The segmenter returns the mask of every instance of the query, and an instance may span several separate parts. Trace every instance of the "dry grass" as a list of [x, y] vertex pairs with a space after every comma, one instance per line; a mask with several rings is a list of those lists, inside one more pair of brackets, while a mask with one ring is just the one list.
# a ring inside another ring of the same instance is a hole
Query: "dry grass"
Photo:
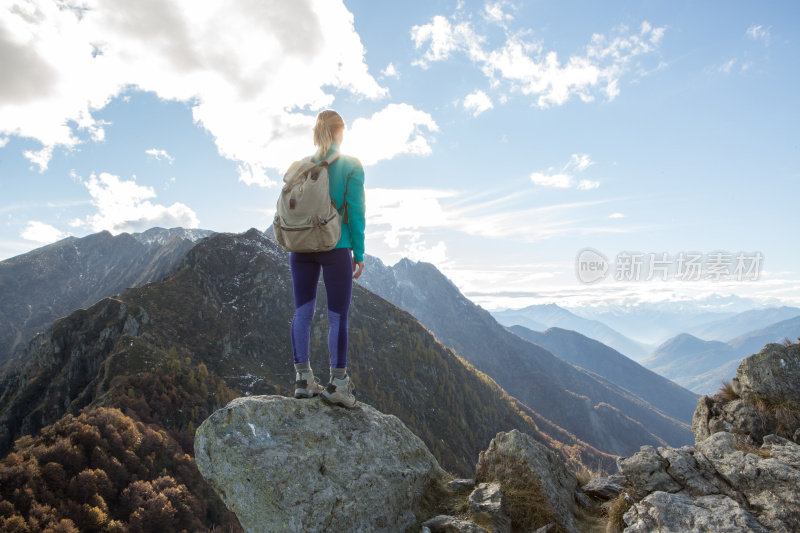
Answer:
[[633, 503], [628, 494], [625, 491], [605, 505], [605, 511], [608, 522], [606, 528], [606, 533], [621, 533], [627, 526], [623, 519], [624, 514], [629, 510]]
[[605, 533], [607, 529], [607, 520], [600, 506], [597, 506], [589, 510], [578, 507], [574, 513], [575, 525], [578, 531], [582, 533]]
[[[550, 505], [538, 484], [528, 484], [524, 486], [510, 487], [504, 487], [505, 505], [505, 511], [512, 523], [512, 531], [534, 531], [539, 528], [555, 522], [555, 511]], [[567, 533], [560, 525], [556, 524], [556, 527], [552, 530], [556, 533]]]
[[418, 532], [421, 528], [421, 523], [439, 514], [447, 514], [456, 515], [455, 510], [457, 506], [461, 505], [463, 509], [464, 498], [451, 490], [447, 483], [450, 479], [435, 479], [430, 482], [422, 496], [419, 506], [419, 513], [417, 516], [417, 523], [407, 529], [406, 532]]
[[578, 482], [579, 486], [582, 486], [586, 484], [592, 479], [599, 477], [601, 477], [602, 473], [598, 471], [592, 469], [582, 464], [573, 472]]
[[734, 440], [733, 445], [735, 449], [746, 454], [753, 454], [765, 459], [770, 458], [771, 456], [771, 450], [767, 448], [761, 448], [751, 443], [747, 436], [738, 436]]
[[732, 381], [724, 380], [723, 379], [722, 384], [716, 395], [720, 397], [725, 401], [731, 401], [736, 400], [740, 398], [739, 394], [736, 392], [731, 382]]
[[747, 400], [755, 407], [766, 420], [771, 420], [775, 422], [775, 433], [782, 437], [791, 438], [793, 432], [800, 424], [800, 408], [789, 400], [785, 399], [777, 401], [770, 401], [754, 394], [747, 397]]

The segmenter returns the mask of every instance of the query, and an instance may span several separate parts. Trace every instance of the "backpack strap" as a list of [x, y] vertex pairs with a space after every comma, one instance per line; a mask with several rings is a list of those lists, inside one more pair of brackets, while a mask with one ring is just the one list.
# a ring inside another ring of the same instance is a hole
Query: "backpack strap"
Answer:
[[337, 151], [330, 155], [327, 159], [326, 159], [316, 164], [321, 165], [324, 163], [324, 166], [328, 166], [335, 162], [340, 156], [341, 155], [339, 151]]
[[[342, 216], [342, 222], [346, 225], [349, 221], [347, 206], [347, 195], [350, 179], [349, 175], [346, 181], [345, 188], [342, 205], [341, 207], [336, 207], [337, 211], [340, 211]], [[320, 165], [328, 166], [337, 160], [338, 160], [341, 154], [338, 150], [326, 159], [318, 163]]]

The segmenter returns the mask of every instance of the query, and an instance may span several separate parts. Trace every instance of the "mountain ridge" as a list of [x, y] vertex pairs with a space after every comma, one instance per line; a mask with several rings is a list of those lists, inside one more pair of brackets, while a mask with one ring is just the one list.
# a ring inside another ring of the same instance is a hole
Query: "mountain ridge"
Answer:
[[[575, 367], [558, 358], [545, 349], [517, 336], [498, 323], [489, 312], [476, 305], [462, 295], [455, 285], [431, 264], [404, 260], [389, 268], [376, 258], [367, 257], [366, 266], [361, 283], [377, 294], [410, 312], [442, 342], [479, 369], [492, 377], [510, 394], [558, 426], [601, 449], [619, 454], [634, 450], [645, 441], [660, 447], [667, 440], [684, 445], [692, 437], [687, 424], [662, 413], [628, 391], [597, 375]], [[620, 447], [619, 434], [626, 434], [630, 445]], [[617, 410], [603, 407], [604, 405], [614, 406]]]
[[759, 351], [767, 343], [782, 342], [787, 338], [791, 340], [800, 337], [800, 316], [777, 322], [766, 327], [746, 332], [726, 342], [714, 340], [710, 341], [701, 339], [689, 333], [682, 333], [665, 341], [647, 358], [641, 362], [644, 366], [700, 394], [710, 394], [716, 391], [724, 381], [732, 379], [741, 360]]
[[71, 237], [0, 262], [0, 366], [18, 348], [34, 334], [50, 325], [55, 319], [65, 316], [77, 309], [89, 307], [102, 298], [116, 294], [127, 288], [162, 279], [174, 271], [178, 263], [196, 241], [213, 233], [206, 230], [152, 228], [142, 233], [112, 235], [108, 230], [81, 238]]
[[639, 364], [600, 342], [573, 331], [552, 327], [540, 333], [521, 326], [511, 326], [510, 330], [518, 335], [546, 348], [565, 361], [595, 373], [625, 388], [667, 414], [680, 420], [691, 421], [699, 396]]
[[521, 309], [501, 311], [491, 313], [497, 321], [507, 327], [518, 325], [524, 326], [535, 331], [539, 331], [552, 327], [557, 327], [578, 332], [603, 343], [632, 359], [639, 360], [649, 353], [647, 346], [624, 335], [598, 320], [584, 318], [554, 303], [533, 305]]

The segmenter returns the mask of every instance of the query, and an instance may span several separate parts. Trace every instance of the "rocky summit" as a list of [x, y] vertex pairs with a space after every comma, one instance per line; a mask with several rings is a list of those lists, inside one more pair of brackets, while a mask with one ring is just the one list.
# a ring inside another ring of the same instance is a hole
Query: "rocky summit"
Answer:
[[627, 533], [704, 531], [723, 532], [800, 532], [800, 446], [797, 442], [800, 431], [800, 404], [797, 386], [800, 367], [800, 344], [770, 344], [742, 362], [732, 383], [724, 386], [716, 396], [700, 398], [694, 418], [695, 445], [678, 448], [643, 446], [639, 452], [618, 462], [626, 492], [619, 497], [628, 500], [628, 508], [623, 517]]
[[328, 406], [318, 399], [298, 400], [277, 396], [240, 397], [217, 411], [198, 428], [195, 439], [196, 463], [201, 473], [230, 509], [235, 512], [243, 528], [248, 532], [401, 531], [418, 522], [419, 507], [426, 490], [446, 475], [422, 441], [396, 417], [384, 414], [361, 402], [353, 411]]

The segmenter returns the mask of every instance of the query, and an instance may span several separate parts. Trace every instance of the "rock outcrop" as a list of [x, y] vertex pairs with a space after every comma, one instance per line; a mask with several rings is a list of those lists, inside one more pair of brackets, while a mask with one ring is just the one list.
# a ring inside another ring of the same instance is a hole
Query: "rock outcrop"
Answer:
[[692, 427], [697, 442], [718, 431], [737, 432], [747, 434], [760, 444], [764, 436], [773, 434], [793, 440], [800, 426], [800, 371], [800, 344], [783, 345], [777, 344], [768, 344], [758, 353], [742, 361], [730, 385], [727, 399], [718, 396], [701, 398], [694, 416]]
[[422, 441], [394, 416], [383, 414], [363, 403], [353, 410], [330, 407], [315, 399], [301, 401], [278, 396], [258, 396], [236, 399], [207, 419], [197, 430], [195, 441], [196, 462], [199, 470], [248, 532], [305, 531], [400, 531], [420, 521], [419, 506], [426, 489], [446, 476]]
[[476, 482], [498, 481], [503, 489], [505, 501], [503, 507], [511, 518], [515, 527], [529, 530], [555, 523], [571, 533], [577, 531], [573, 518], [574, 496], [578, 484], [574, 475], [568, 471], [563, 461], [553, 452], [523, 433], [515, 430], [506, 433], [501, 432], [492, 440], [487, 450], [480, 453], [476, 471]]
[[800, 532], [800, 446], [797, 442], [800, 407], [800, 345], [769, 344], [757, 354], [743, 361], [731, 386], [717, 396], [700, 398], [694, 418], [695, 445], [676, 448], [644, 446], [634, 456], [617, 461], [628, 495], [635, 501], [624, 516], [627, 533], [651, 531], [672, 532], [695, 531], [734, 532]]

